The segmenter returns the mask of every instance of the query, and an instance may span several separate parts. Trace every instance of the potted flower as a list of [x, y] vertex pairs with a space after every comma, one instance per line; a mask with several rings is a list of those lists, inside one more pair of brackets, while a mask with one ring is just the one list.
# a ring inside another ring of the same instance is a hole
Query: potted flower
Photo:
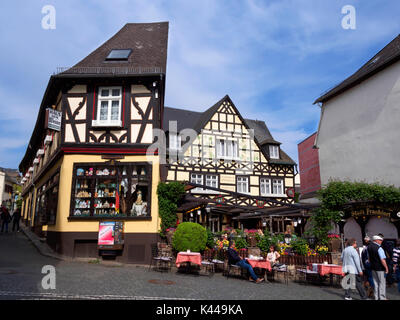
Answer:
[[328, 234], [328, 247], [330, 252], [339, 252], [341, 244], [340, 235], [331, 233], [333, 234]]
[[328, 253], [329, 249], [327, 246], [318, 245], [315, 249], [318, 254], [321, 255], [326, 255]]

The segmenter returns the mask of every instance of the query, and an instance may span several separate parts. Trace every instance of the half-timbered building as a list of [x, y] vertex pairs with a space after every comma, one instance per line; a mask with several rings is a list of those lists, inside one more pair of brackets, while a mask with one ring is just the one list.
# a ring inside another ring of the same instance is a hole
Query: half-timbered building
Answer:
[[[156, 188], [160, 178], [159, 157], [155, 149], [152, 156], [145, 156], [153, 141], [153, 129], [160, 128], [164, 99], [168, 30], [168, 22], [154, 23], [127, 24], [110, 39], [73, 67], [61, 69], [51, 76], [43, 98], [30, 142], [19, 168], [23, 175], [23, 218], [36, 232], [45, 236], [49, 245], [60, 254], [76, 257], [98, 257], [99, 224], [110, 220], [119, 222], [112, 236], [119, 237], [108, 244], [114, 244], [112, 253], [121, 261], [139, 263], [149, 262], [151, 255], [151, 243], [157, 242], [159, 222]], [[106, 246], [100, 248], [111, 249]]]
[[266, 222], [273, 228], [271, 217], [268, 213], [272, 209], [277, 209], [281, 211], [294, 202], [294, 189], [295, 163], [280, 147], [281, 143], [273, 138], [264, 121], [244, 119], [229, 97], [226, 96], [204, 112], [197, 112], [165, 107], [164, 112], [163, 125], [167, 133], [169, 144], [169, 156], [167, 168], [167, 181], [184, 181], [190, 185], [186, 200], [181, 206], [179, 216], [180, 221], [194, 221], [202, 223], [214, 231], [220, 231], [224, 226], [253, 228], [266, 226]]

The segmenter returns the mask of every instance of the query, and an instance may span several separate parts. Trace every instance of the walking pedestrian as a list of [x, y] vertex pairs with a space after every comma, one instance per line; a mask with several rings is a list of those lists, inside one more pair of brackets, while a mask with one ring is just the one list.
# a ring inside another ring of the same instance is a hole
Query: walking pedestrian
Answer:
[[357, 247], [357, 241], [353, 238], [347, 241], [347, 246], [343, 252], [341, 257], [342, 261], [342, 267], [343, 271], [346, 275], [345, 280], [350, 278], [352, 286], [350, 286], [346, 282], [345, 293], [345, 300], [352, 300], [350, 293], [353, 285], [355, 282], [355, 286], [362, 300], [367, 300], [367, 296], [364, 290], [362, 283], [362, 279], [363, 273], [361, 265], [361, 260], [359, 254], [356, 249]]
[[2, 224], [1, 228], [1, 232], [4, 232], [4, 228], [6, 231], [7, 234], [8, 232], [8, 225], [11, 219], [8, 209], [3, 205], [2, 204], [1, 211], [1, 220]]
[[368, 252], [367, 248], [370, 242], [370, 239], [367, 235], [364, 239], [364, 245], [361, 249], [361, 255], [360, 253], [361, 260], [364, 276], [366, 279], [364, 285], [366, 289], [368, 297], [372, 297], [374, 294], [373, 295], [374, 282], [373, 282], [371, 266], [369, 261]]
[[396, 246], [393, 250], [393, 264], [394, 272], [396, 276], [397, 283], [398, 289], [399, 294], [400, 292], [400, 269], [399, 265], [400, 255], [400, 239], [398, 239], [396, 245]]
[[385, 274], [388, 274], [389, 271], [386, 262], [386, 256], [381, 246], [382, 242], [383, 242], [383, 238], [378, 235], [372, 237], [373, 242], [369, 244], [367, 249], [368, 251], [369, 259], [371, 266], [372, 273], [374, 284], [374, 292], [375, 300], [387, 300], [386, 295], [386, 283]]
[[17, 208], [14, 212], [12, 218], [13, 222], [12, 231], [14, 232], [15, 228], [18, 233], [19, 231], [19, 223], [21, 216], [21, 212], [19, 208]]

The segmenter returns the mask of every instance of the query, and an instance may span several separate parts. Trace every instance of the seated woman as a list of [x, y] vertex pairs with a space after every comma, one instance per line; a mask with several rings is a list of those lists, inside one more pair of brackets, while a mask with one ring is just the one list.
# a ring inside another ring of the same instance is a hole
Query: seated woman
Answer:
[[270, 251], [267, 255], [267, 260], [270, 262], [271, 266], [271, 267], [276, 264], [277, 264], [278, 261], [276, 261], [280, 258], [280, 254], [275, 250], [275, 246], [271, 245], [270, 247]]
[[243, 259], [241, 259], [237, 253], [233, 248], [235, 243], [234, 241], [230, 241], [229, 245], [228, 254], [228, 263], [231, 265], [236, 265], [241, 267], [242, 268], [247, 269], [250, 274], [249, 282], [250, 281], [258, 283], [262, 282], [265, 279], [261, 278], [258, 278], [255, 273], [251, 265], [247, 263], [247, 261]]

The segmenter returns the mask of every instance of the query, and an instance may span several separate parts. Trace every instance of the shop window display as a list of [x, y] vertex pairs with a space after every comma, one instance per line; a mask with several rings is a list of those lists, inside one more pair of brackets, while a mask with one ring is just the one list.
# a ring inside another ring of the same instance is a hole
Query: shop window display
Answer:
[[72, 197], [72, 204], [71, 216], [80, 217], [143, 217], [150, 216], [150, 189], [151, 181], [150, 166], [146, 163], [119, 163], [114, 165], [96, 164], [97, 165], [75, 164], [74, 171]]

